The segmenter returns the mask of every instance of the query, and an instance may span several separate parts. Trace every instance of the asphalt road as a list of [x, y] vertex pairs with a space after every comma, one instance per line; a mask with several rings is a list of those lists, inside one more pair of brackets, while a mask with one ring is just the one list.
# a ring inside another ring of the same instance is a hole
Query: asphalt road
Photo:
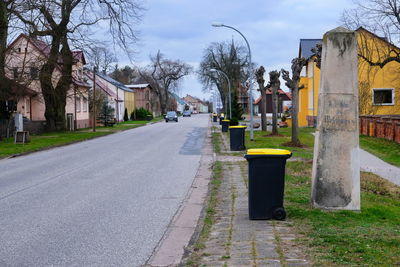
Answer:
[[196, 115], [191, 117], [180, 118], [179, 122], [159, 123], [68, 146], [40, 152], [12, 159], [0, 160], [0, 266], [140, 266], [148, 259], [183, 200], [197, 171], [209, 119], [208, 115]]

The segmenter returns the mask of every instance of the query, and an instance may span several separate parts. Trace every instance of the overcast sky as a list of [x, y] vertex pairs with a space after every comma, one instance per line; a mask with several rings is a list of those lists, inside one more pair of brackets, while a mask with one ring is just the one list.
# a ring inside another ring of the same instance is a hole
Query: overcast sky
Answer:
[[[235, 27], [245, 35], [251, 47], [253, 60], [258, 66], [263, 65], [267, 71], [284, 68], [290, 69], [290, 60], [298, 55], [299, 39], [304, 38], [321, 38], [324, 33], [340, 25], [340, 19], [343, 9], [352, 7], [352, 0], [212, 0], [146, 0], [145, 5], [147, 10], [139, 27], [140, 32], [140, 42], [136, 49], [138, 53], [135, 57], [135, 64], [143, 65], [147, 62], [150, 54], [154, 55], [159, 50], [168, 58], [181, 60], [190, 64], [197, 68], [205, 49], [210, 43], [231, 40], [245, 44], [237, 33], [227, 28], [219, 28], [211, 27], [212, 22], [220, 22]], [[184, 96], [188, 94], [208, 99], [211, 94], [202, 92], [202, 86], [198, 81], [196, 75], [191, 75], [181, 84], [179, 95]], [[124, 61], [120, 58], [120, 67]]]

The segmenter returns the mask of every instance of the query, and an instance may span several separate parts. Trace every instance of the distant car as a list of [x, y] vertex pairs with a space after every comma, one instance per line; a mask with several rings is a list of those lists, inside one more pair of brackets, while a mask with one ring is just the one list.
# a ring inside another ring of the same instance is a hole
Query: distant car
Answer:
[[178, 122], [178, 117], [176, 112], [174, 111], [168, 111], [165, 117], [165, 121], [167, 122], [171, 121], [175, 121]]
[[184, 111], [183, 111], [182, 115], [184, 116], [182, 117], [190, 117], [191, 116], [191, 112], [188, 110]]

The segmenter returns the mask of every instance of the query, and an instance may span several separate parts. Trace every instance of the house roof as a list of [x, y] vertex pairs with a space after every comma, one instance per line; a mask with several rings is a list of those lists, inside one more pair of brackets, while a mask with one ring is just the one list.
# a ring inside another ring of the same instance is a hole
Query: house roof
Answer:
[[[278, 89], [278, 91], [279, 95], [284, 96], [285, 96], [290, 100], [292, 99], [291, 94], [291, 93], [283, 91], [282, 89]], [[259, 104], [259, 103], [261, 100], [261, 96], [257, 98], [254, 102], [255, 105]], [[267, 88], [266, 93], [267, 95], [271, 95], [272, 93], [271, 89], [269, 88]]]
[[[96, 79], [96, 87], [100, 88], [101, 89], [108, 95], [112, 97], [118, 101], [120, 100], [119, 96], [116, 95], [108, 86], [103, 83], [98, 79]], [[93, 73], [89, 71], [88, 71], [86, 72], [85, 73], [86, 77], [92, 81], [93, 83]]]
[[133, 84], [127, 85], [125, 86], [131, 89], [143, 89], [147, 87], [151, 87], [150, 84], [146, 83], [144, 84]]
[[89, 88], [92, 86], [86, 82], [82, 81], [79, 80], [73, 77], [72, 80], [73, 84], [78, 86], [83, 87]]
[[364, 31], [369, 34], [383, 41], [384, 42], [397, 50], [400, 50], [400, 48], [395, 45], [387, 40], [387, 38], [383, 37], [381, 37], [370, 31], [362, 27], [360, 27], [356, 29], [357, 32]]
[[299, 52], [299, 57], [303, 57], [308, 60], [308, 59], [314, 55], [314, 53], [310, 50], [313, 48], [318, 44], [320, 44], [322, 43], [322, 39], [300, 39]]
[[176, 100], [179, 104], [183, 105], [187, 104], [186, 103], [184, 100], [174, 93], [170, 93]]
[[133, 92], [134, 91], [123, 84], [115, 80], [109, 76], [105, 74], [97, 72], [96, 75], [100, 77], [110, 83], [122, 90], [129, 92]]
[[5, 77], [5, 82], [6, 84], [7, 82], [11, 89], [11, 93], [12, 95], [17, 97], [22, 96], [35, 96], [39, 93], [35, 91], [22, 84], [21, 84], [14, 80], [9, 78]]
[[[29, 42], [39, 51], [46, 57], [48, 57], [50, 53], [51, 49], [51, 45], [41, 40], [32, 38], [28, 36], [25, 34], [21, 34], [7, 47], [12, 47], [19, 39], [24, 38]], [[77, 61], [82, 60], [83, 64], [86, 64], [86, 59], [85, 59], [83, 51], [79, 50], [75, 50], [77, 51], [72, 51], [73, 57], [75, 61]]]

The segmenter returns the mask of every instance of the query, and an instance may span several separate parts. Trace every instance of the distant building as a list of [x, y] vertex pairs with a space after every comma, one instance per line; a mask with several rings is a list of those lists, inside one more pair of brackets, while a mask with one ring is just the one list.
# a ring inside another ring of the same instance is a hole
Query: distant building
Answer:
[[153, 89], [150, 84], [146, 83], [142, 84], [134, 84], [126, 85], [126, 88], [127, 87], [134, 90], [135, 98], [135, 107], [136, 109], [143, 108], [149, 111], [154, 115], [152, 116], [160, 116], [161, 114], [161, 109], [159, 99], [157, 95]]
[[[278, 104], [277, 108], [278, 108], [277, 112], [279, 113], [283, 113], [284, 109], [284, 102], [287, 101], [291, 101], [291, 94], [287, 92], [285, 92], [281, 89], [278, 89]], [[267, 88], [266, 93], [266, 113], [272, 113], [272, 92], [270, 88]], [[255, 100], [253, 108], [254, 108], [254, 113], [258, 114], [260, 111], [261, 96]]]
[[186, 95], [186, 97], [183, 97], [183, 99], [189, 106], [190, 111], [195, 114], [198, 113], [208, 113], [208, 104], [198, 98], [194, 97], [190, 95]]
[[126, 108], [129, 116], [134, 109], [135, 108], [134, 91], [123, 84], [115, 80], [109, 76], [103, 73], [96, 73], [96, 77], [116, 94], [115, 103], [115, 114], [117, 121], [123, 121], [124, 113]]
[[184, 98], [180, 98], [177, 94], [173, 93], [171, 93], [172, 98], [174, 98], [176, 102], [176, 111], [181, 112], [181, 113], [185, 110], [185, 106], [188, 104], [182, 99]]

